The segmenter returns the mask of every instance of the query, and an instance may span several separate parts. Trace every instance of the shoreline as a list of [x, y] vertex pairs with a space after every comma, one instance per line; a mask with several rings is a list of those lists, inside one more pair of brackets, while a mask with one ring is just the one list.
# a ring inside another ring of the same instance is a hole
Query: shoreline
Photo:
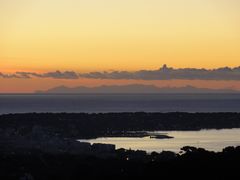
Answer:
[[[201, 175], [197, 177], [203, 179], [210, 176], [219, 178], [239, 175], [238, 168], [235, 164], [240, 162], [240, 146], [230, 146], [225, 148], [220, 152], [208, 151], [202, 148], [197, 148], [189, 146], [184, 146], [179, 153], [167, 151], [147, 153], [146, 151], [136, 150], [116, 149], [116, 145], [98, 143], [92, 144], [84, 142], [77, 142], [76, 139], [81, 139], [121, 135], [130, 136], [129, 132], [134, 131], [137, 136], [145, 136], [139, 131], [153, 131], [174, 130], [197, 131], [203, 129], [231, 129], [240, 128], [240, 113], [148, 113], [140, 112], [136, 113], [101, 113], [97, 114], [77, 113], [38, 113], [18, 114], [0, 115], [0, 169], [0, 178], [5, 179], [40, 179], [38, 180], [53, 179], [63, 180], [72, 179], [80, 179], [84, 177], [137, 177], [142, 176], [167, 177], [174, 177], [178, 171], [178, 177], [188, 178], [192, 179], [192, 176], [183, 172], [190, 171], [198, 175], [201, 168]], [[159, 134], [160, 138], [165, 134]]]

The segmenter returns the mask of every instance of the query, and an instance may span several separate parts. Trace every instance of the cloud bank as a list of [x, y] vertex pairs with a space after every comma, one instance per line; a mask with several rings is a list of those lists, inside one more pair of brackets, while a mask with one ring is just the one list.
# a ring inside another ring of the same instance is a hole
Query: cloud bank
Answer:
[[240, 80], [240, 66], [234, 68], [226, 67], [214, 69], [210, 69], [184, 68], [176, 69], [166, 66], [168, 65], [163, 65], [162, 67], [156, 70], [142, 70], [133, 72], [125, 71], [97, 72], [83, 73], [79, 73], [72, 71], [66, 71], [62, 72], [60, 71], [50, 72], [39, 74], [41, 73], [25, 72], [17, 72], [13, 74], [5, 74], [0, 72], [0, 78], [22, 78], [24, 79], [36, 77], [37, 78], [43, 78], [66, 79], [77, 79], [81, 78], [100, 79], [114, 79], [118, 80], [122, 79], [145, 80], [170, 80], [174, 79], [189, 80]]

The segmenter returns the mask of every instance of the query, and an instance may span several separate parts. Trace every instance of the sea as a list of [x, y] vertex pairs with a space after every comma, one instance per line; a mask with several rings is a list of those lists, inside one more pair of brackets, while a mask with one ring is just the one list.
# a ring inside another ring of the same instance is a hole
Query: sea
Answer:
[[45, 112], [50, 112], [57, 113], [55, 112], [77, 113], [81, 112], [90, 113], [125, 112], [240, 112], [240, 94], [70, 94], [20, 94], [0, 94], [0, 114], [18, 113]]
[[[240, 94], [70, 94], [16, 94], [0, 94], [0, 114], [20, 113], [45, 112], [58, 113], [56, 112], [74, 113], [78, 113], [82, 112], [87, 113], [129, 112], [240, 112]], [[168, 150], [178, 152], [184, 145], [199, 147], [214, 151], [220, 151], [227, 146], [240, 146], [240, 129], [229, 129], [227, 130], [213, 130], [191, 131], [171, 131], [159, 132], [175, 137], [172, 139], [153, 139], [149, 137], [141, 138], [120, 138], [116, 137], [108, 138], [101, 138], [90, 140], [80, 140], [92, 143], [98, 143], [115, 144], [117, 148], [121, 148], [137, 150], [144, 150], [148, 152]]]
[[156, 139], [148, 137], [140, 138], [118, 137], [104, 137], [95, 139], [85, 140], [78, 140], [81, 142], [97, 143], [108, 144], [115, 144], [117, 149], [121, 148], [135, 150], [143, 150], [149, 153], [154, 152], [170, 151], [178, 153], [180, 152], [182, 147], [187, 146], [192, 146], [198, 148], [203, 148], [210, 151], [218, 152], [222, 151], [225, 147], [230, 146], [240, 146], [240, 129], [227, 129], [217, 130], [211, 129], [213, 130], [189, 131], [159, 131], [151, 132], [152, 135], [153, 133], [160, 134], [165, 134], [174, 138], [170, 139]]

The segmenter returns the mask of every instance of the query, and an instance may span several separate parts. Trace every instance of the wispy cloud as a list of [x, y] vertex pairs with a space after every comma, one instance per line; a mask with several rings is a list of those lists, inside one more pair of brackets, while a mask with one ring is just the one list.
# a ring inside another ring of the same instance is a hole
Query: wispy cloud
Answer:
[[23, 78], [21, 77], [16, 74], [5, 74], [0, 72], [0, 78]]
[[43, 73], [25, 72], [18, 72], [11, 74], [5, 74], [0, 72], [0, 78], [22, 78], [24, 79], [36, 77], [39, 78], [43, 78], [66, 79], [77, 79], [81, 78], [98, 79], [123, 79], [146, 80], [170, 80], [174, 79], [197, 80], [240, 80], [240, 66], [233, 68], [226, 67], [214, 69], [210, 69], [184, 68], [177, 69], [168, 67], [166, 65], [156, 70], [142, 70], [133, 72], [125, 71], [97, 72], [83, 73], [79, 73], [72, 71], [62, 71], [64, 72], [59, 71]]
[[78, 79], [79, 77], [80, 76], [76, 73], [72, 71], [63, 71], [65, 72], [58, 71], [54, 71], [56, 72], [50, 72], [39, 74], [41, 73], [27, 72], [17, 72], [13, 74], [6, 74], [0, 73], [0, 77], [5, 78], [20, 78], [27, 79], [35, 77], [40, 78], [46, 78], [63, 79]]

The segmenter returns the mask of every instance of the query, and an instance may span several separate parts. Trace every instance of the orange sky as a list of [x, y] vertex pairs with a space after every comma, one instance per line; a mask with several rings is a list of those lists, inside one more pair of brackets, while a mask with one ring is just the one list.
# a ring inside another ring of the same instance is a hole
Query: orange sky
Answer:
[[[214, 68], [226, 66], [239, 66], [240, 54], [240, 0], [128, 0], [115, 1], [111, 0], [22, 0], [0, 0], [0, 72], [12, 73], [18, 71], [45, 72], [59, 70], [71, 70], [81, 72], [112, 70], [122, 70], [133, 71], [143, 69], [157, 69], [165, 63], [172, 67], [179, 68], [191, 67], [200, 68]], [[28, 92], [34, 89], [44, 89], [57, 84], [81, 85], [108, 84], [111, 80], [82, 80], [68, 81], [45, 79], [20, 80], [14, 79], [0, 79], [0, 92], [24, 91]], [[239, 86], [237, 82], [218, 82], [222, 87]], [[208, 87], [213, 86], [214, 82], [199, 83]], [[164, 84], [163, 82], [147, 82], [149, 83]], [[121, 80], [115, 83], [122, 83]]]
[[231, 89], [240, 90], [240, 82], [238, 81], [219, 81], [189, 80], [157, 80], [153, 81], [135, 80], [101, 80], [89, 79], [67, 80], [57, 80], [48, 78], [44, 79], [39, 78], [36, 78], [32, 79], [0, 79], [1, 84], [0, 89], [0, 93], [29, 93], [33, 92], [37, 90], [45, 90], [58, 86], [65, 85], [69, 87], [84, 86], [92, 87], [96, 86], [105, 85], [119, 85], [134, 84], [138, 84], [155, 85], [159, 87], [164, 87], [168, 86], [173, 87], [180, 87], [188, 85], [190, 85], [201, 88], [202, 87], [206, 87], [214, 89], [231, 88]]

